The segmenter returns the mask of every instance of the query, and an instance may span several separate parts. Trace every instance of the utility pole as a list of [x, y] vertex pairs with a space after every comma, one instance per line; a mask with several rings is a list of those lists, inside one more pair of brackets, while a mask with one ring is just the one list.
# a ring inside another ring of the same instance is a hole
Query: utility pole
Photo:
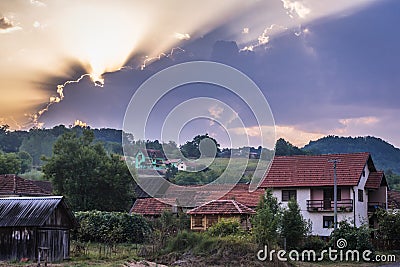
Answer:
[[334, 166], [334, 229], [336, 232], [337, 228], [337, 175], [336, 171], [337, 167], [337, 162], [341, 162], [340, 161], [339, 159], [333, 159], [328, 161], [329, 162], [333, 162]]

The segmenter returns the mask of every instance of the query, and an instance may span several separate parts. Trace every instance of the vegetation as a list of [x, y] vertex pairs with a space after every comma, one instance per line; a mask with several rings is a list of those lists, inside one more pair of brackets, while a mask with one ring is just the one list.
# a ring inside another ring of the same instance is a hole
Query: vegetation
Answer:
[[20, 173], [21, 169], [21, 160], [17, 155], [16, 153], [0, 153], [0, 174], [16, 174]]
[[351, 250], [365, 251], [366, 250], [374, 251], [370, 238], [372, 230], [365, 224], [359, 227], [355, 227], [347, 221], [346, 220], [338, 222], [338, 229], [332, 232], [330, 246], [332, 247], [336, 247], [336, 241], [342, 238], [347, 241], [346, 249]]
[[55, 143], [52, 157], [42, 159], [46, 162], [43, 167], [43, 171], [46, 179], [51, 180], [54, 187], [55, 192], [66, 197], [70, 203], [73, 210], [82, 211], [92, 210], [115, 211], [126, 211], [134, 201], [133, 194], [134, 181], [125, 163], [119, 155], [108, 155], [102, 145], [98, 143], [94, 143], [94, 132], [86, 128], [79, 138], [75, 132], [67, 132]]
[[[200, 158], [201, 154], [207, 157], [215, 157], [220, 150], [220, 145], [215, 139], [211, 137], [206, 133], [205, 135], [198, 135], [194, 137], [192, 141], [187, 141], [184, 145], [180, 146], [180, 149], [183, 155], [187, 158], [192, 158], [196, 159]], [[204, 143], [204, 147], [201, 146], [202, 141], [205, 142], [210, 141], [214, 143], [215, 144], [208, 143]], [[211, 146], [214, 145], [215, 151]], [[201, 152], [199, 151], [202, 150]]]
[[85, 211], [87, 212], [76, 212], [75, 216], [80, 226], [74, 234], [77, 241], [84, 242], [97, 242], [110, 244], [121, 243], [143, 243], [149, 237], [151, 230], [151, 225], [141, 215], [131, 215], [127, 213], [117, 212]]
[[207, 233], [211, 236], [215, 236], [222, 237], [226, 236], [243, 234], [244, 233], [238, 220], [232, 219], [222, 219], [220, 221], [209, 228], [208, 227]]
[[277, 140], [275, 148], [275, 155], [280, 156], [286, 156], [299, 155], [303, 155], [307, 154], [307, 152], [298, 148], [282, 138], [281, 138]]
[[292, 199], [288, 202], [288, 208], [284, 210], [282, 214], [281, 233], [282, 237], [286, 240], [286, 245], [288, 249], [292, 249], [299, 248], [303, 239], [310, 231], [310, 224], [304, 220], [301, 214], [299, 206], [296, 200]]
[[377, 212], [378, 222], [379, 227], [377, 233], [376, 232], [377, 236], [378, 239], [389, 240], [397, 239], [399, 243], [400, 242], [399, 237], [400, 239], [400, 212], [389, 212], [385, 210], [382, 209]]
[[265, 194], [265, 195], [261, 197], [256, 210], [257, 210], [256, 215], [253, 216], [252, 221], [252, 232], [254, 236], [256, 242], [261, 248], [267, 243], [270, 247], [277, 244], [278, 240], [278, 229], [281, 222], [282, 210], [276, 198], [272, 196], [272, 192], [269, 188]]

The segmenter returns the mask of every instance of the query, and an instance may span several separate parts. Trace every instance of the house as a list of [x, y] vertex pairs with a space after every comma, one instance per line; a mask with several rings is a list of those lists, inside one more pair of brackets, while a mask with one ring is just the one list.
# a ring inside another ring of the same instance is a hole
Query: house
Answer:
[[70, 254], [70, 229], [74, 228], [77, 224], [74, 216], [62, 196], [49, 196], [47, 197], [18, 197], [0, 198], [0, 260], [19, 260], [23, 258], [27, 258], [33, 261], [39, 258], [39, 249], [46, 251], [50, 262], [68, 259]]
[[336, 172], [337, 176], [338, 221], [347, 220], [352, 221], [357, 227], [368, 222], [377, 207], [387, 209], [387, 183], [383, 172], [377, 171], [369, 153], [355, 153], [351, 154], [344, 154], [288, 156], [275, 156], [268, 172], [259, 187], [266, 189], [270, 188], [274, 196], [286, 207], [288, 202], [292, 198], [296, 200], [305, 219], [312, 221], [312, 234], [322, 236], [329, 236], [332, 231], [334, 216], [333, 212], [334, 206], [334, 164], [331, 160], [337, 160]]
[[396, 212], [400, 211], [400, 192], [398, 191], [393, 190], [389, 190], [388, 193], [388, 210]]
[[[259, 201], [265, 190], [260, 188], [250, 193], [248, 184], [237, 184], [228, 192], [224, 195], [221, 196], [220, 192], [226, 188], [226, 185], [209, 184], [207, 190], [206, 190], [200, 186], [193, 186], [183, 187], [171, 185], [165, 190], [163, 194], [158, 194], [156, 198], [151, 198], [146, 194], [141, 193], [142, 197], [137, 199], [131, 209], [131, 213], [140, 214], [147, 217], [156, 217], [161, 215], [165, 211], [173, 211], [177, 209], [183, 212], [186, 212], [199, 206], [197, 203], [201, 203], [203, 204], [215, 199], [224, 200], [234, 200], [248, 207], [253, 209], [257, 207]], [[142, 190], [138, 190], [138, 192], [142, 192]], [[162, 192], [160, 190], [156, 192]]]
[[4, 175], [0, 175], [0, 197], [15, 196], [48, 196], [52, 194], [52, 186], [50, 181], [37, 181], [25, 179], [13, 174], [6, 174]]
[[254, 210], [234, 200], [213, 200], [198, 207], [188, 211], [187, 214], [189, 214], [191, 218], [191, 230], [202, 231], [206, 230], [213, 225], [223, 219], [232, 219], [236, 220], [241, 223], [242, 228], [246, 230], [250, 229], [250, 216], [256, 213]]
[[200, 165], [190, 161], [182, 161], [177, 165], [178, 171], [196, 171], [197, 169], [201, 169], [205, 166], [200, 166]]
[[139, 214], [143, 216], [148, 217], [155, 218], [160, 216], [164, 212], [168, 212], [177, 213], [178, 211], [178, 207], [175, 201], [176, 200], [166, 199], [162, 199], [162, 200], [155, 198], [144, 198], [140, 199], [137, 199], [132, 207], [130, 211], [130, 213], [135, 214]]
[[143, 149], [138, 151], [135, 157], [135, 168], [138, 169], [145, 169], [162, 170], [166, 169], [165, 163], [163, 162], [167, 159], [166, 158], [163, 152], [159, 150], [151, 149]]

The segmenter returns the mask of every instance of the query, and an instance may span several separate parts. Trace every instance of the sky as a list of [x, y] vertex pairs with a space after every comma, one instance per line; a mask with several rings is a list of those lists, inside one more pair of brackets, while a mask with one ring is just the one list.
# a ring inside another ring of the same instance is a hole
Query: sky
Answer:
[[[400, 32], [395, 25], [400, 25], [400, 2], [395, 0], [365, 0], [343, 1], [297, 0], [246, 1], [230, 0], [212, 1], [156, 0], [152, 1], [124, 0], [58, 0], [54, 1], [20, 0], [1, 0], [0, 8], [0, 123], [10, 125], [11, 129], [28, 129], [34, 126], [50, 128], [56, 125], [89, 125], [94, 128], [122, 128], [128, 104], [143, 83], [159, 71], [178, 64], [197, 60], [219, 62], [239, 70], [255, 82], [267, 101], [266, 110], [271, 110], [275, 122], [276, 138], [281, 137], [300, 147], [311, 141], [327, 135], [354, 136], [377, 136], [400, 148], [400, 67]], [[138, 112], [137, 116], [148, 116], [148, 139], [159, 138], [164, 123], [174, 108], [191, 99], [206, 97], [219, 100], [205, 103], [189, 102], [192, 110], [204, 110], [209, 115], [177, 126], [179, 143], [189, 140], [196, 134], [207, 132], [227, 147], [232, 134], [244, 140], [234, 145], [259, 145], [260, 141], [259, 129], [269, 129], [270, 125], [259, 125], [253, 112], [256, 108], [228, 90], [215, 85], [195, 83], [176, 87], [155, 104], [151, 115]], [[223, 116], [229, 109], [226, 105], [232, 108], [231, 112], [243, 121], [243, 129], [237, 128], [230, 116]], [[250, 89], [246, 97], [257, 98]], [[248, 136], [243, 135], [244, 128]]]

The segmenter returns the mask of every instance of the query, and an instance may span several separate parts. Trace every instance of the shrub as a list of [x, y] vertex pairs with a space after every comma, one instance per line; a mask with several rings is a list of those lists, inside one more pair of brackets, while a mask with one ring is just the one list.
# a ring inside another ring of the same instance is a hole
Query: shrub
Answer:
[[234, 235], [243, 233], [241, 226], [238, 220], [232, 219], [223, 219], [218, 222], [209, 228], [208, 227], [207, 233], [211, 236], [217, 236], [221, 237], [230, 235]]
[[353, 250], [355, 249], [360, 251], [369, 250], [373, 251], [373, 247], [370, 241], [370, 236], [372, 231], [367, 225], [363, 225], [359, 227], [352, 226], [348, 221], [340, 221], [338, 229], [332, 232], [331, 237], [330, 246], [335, 247], [338, 239], [342, 238], [346, 240], [347, 244], [346, 249]]
[[134, 215], [118, 212], [85, 211], [87, 212], [76, 212], [75, 215], [80, 226], [74, 233], [76, 239], [80, 241], [86, 242], [90, 241], [94, 242], [109, 243], [123, 243], [127, 242], [136, 243], [143, 243], [144, 241], [150, 233], [151, 229], [149, 224], [141, 215]]

